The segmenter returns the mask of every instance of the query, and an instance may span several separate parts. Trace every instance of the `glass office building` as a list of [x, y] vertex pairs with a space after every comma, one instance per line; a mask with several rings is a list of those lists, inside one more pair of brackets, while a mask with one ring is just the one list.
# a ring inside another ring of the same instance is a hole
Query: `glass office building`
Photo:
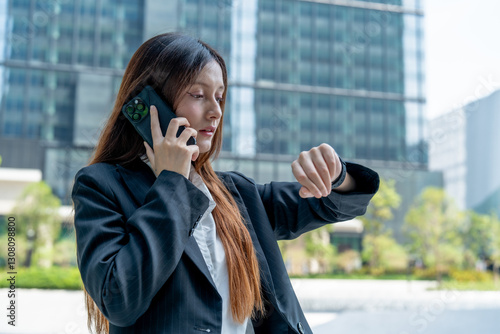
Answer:
[[500, 133], [497, 128], [500, 123], [500, 89], [487, 96], [472, 102], [459, 109], [442, 115], [429, 122], [430, 169], [442, 171], [445, 179], [445, 190], [461, 210], [470, 210], [487, 215], [493, 213], [500, 216], [500, 175], [496, 169], [500, 164]]
[[51, 186], [55, 194], [61, 198], [64, 204], [70, 204], [69, 191], [76, 171], [86, 164], [103, 120], [110, 111], [125, 68], [133, 52], [143, 41], [143, 7], [140, 1], [9, 0], [2, 2], [0, 10], [0, 27], [2, 31], [0, 45], [0, 154], [3, 158], [2, 167], [36, 168], [43, 170], [43, 177]]
[[255, 0], [180, 0], [167, 2], [159, 0], [9, 0], [0, 4], [0, 149], [4, 167], [25, 167], [42, 169], [44, 177], [64, 203], [70, 204], [69, 195], [74, 175], [87, 161], [104, 121], [111, 111], [124, 69], [133, 53], [144, 40], [158, 33], [169, 31], [183, 31], [201, 38], [220, 51], [228, 65], [230, 83], [225, 120], [223, 152], [214, 167], [219, 170], [239, 170], [261, 182], [292, 179], [290, 164], [301, 152], [324, 142], [330, 144], [344, 158], [377, 167], [426, 169], [427, 164], [424, 122], [425, 97], [424, 93], [423, 8], [420, 0], [341, 1]]
[[[233, 66], [231, 73], [231, 108], [232, 123], [231, 153], [238, 168], [262, 180], [291, 178], [289, 163], [302, 151], [325, 142], [331, 144], [345, 159], [358, 160], [376, 166], [386, 166], [387, 161], [395, 168], [410, 165], [414, 168], [426, 169], [427, 159], [424, 135], [424, 97], [423, 12], [420, 1], [260, 1], [232, 1], [233, 21], [230, 59]], [[203, 28], [199, 27], [196, 32], [202, 36]], [[194, 1], [201, 8], [203, 1]]]

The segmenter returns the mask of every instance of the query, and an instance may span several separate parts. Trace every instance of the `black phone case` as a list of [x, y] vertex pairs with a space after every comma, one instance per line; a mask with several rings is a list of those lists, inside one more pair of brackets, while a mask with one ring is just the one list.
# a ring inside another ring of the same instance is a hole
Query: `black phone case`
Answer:
[[[157, 108], [160, 126], [162, 134], [164, 137], [171, 119], [177, 117], [175, 114], [160, 97], [151, 86], [146, 86], [141, 92], [122, 107], [122, 112], [124, 115], [131, 123], [144, 140], [153, 148], [153, 143], [151, 131], [151, 125], [150, 108], [152, 104]], [[195, 145], [197, 140], [193, 137], [190, 137], [186, 145]], [[184, 126], [180, 126], [177, 135], [178, 138], [185, 128]]]

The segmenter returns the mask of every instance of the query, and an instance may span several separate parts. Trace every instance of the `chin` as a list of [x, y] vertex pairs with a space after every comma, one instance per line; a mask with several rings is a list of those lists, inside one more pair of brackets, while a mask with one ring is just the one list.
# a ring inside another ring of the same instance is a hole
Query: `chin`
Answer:
[[211, 147], [210, 145], [206, 146], [208, 145], [203, 145], [199, 146], [199, 152], [200, 154], [209, 152], [209, 151]]

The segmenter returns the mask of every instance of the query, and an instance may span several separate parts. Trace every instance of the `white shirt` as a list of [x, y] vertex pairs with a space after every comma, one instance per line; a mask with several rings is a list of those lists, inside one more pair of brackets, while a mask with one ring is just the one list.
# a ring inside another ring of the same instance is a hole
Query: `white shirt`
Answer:
[[[243, 324], [236, 323], [233, 319], [230, 307], [230, 297], [227, 267], [225, 252], [222, 242], [216, 232], [215, 222], [211, 213], [216, 205], [208, 189], [200, 176], [191, 164], [189, 180], [209, 198], [209, 206], [203, 215], [193, 234], [202, 254], [218, 292], [221, 297], [223, 302], [222, 317], [222, 334], [253, 334], [254, 332], [252, 324], [248, 317]], [[144, 161], [150, 166], [149, 161]]]

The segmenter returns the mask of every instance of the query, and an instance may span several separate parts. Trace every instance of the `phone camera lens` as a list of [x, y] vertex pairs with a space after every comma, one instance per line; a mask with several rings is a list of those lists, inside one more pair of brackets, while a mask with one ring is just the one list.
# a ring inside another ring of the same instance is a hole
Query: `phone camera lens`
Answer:
[[144, 108], [144, 104], [140, 103], [136, 105], [137, 110], [142, 111]]
[[134, 111], [134, 107], [132, 105], [128, 105], [130, 106], [127, 106], [126, 110], [128, 114], [132, 114]]
[[133, 114], [132, 117], [134, 120], [140, 120], [141, 119], [141, 115], [137, 113], [135, 114]]

